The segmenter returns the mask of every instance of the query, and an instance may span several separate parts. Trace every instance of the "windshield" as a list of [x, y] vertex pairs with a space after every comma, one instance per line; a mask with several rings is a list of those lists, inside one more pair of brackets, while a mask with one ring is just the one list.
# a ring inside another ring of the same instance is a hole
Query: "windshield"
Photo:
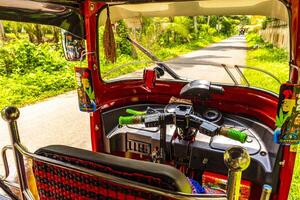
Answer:
[[184, 16], [162, 17], [136, 17], [114, 21], [109, 18], [105, 10], [105, 16], [99, 17], [99, 49], [101, 78], [105, 81], [112, 81], [128, 79], [141, 79], [145, 68], [161, 67], [165, 72], [160, 78], [161, 80], [170, 79], [187, 79], [191, 80], [200, 79], [208, 80], [215, 83], [220, 83], [260, 87], [278, 93], [279, 89], [279, 83], [288, 80], [288, 65], [289, 33], [287, 23], [277, 19], [268, 17], [244, 15], [222, 16]]

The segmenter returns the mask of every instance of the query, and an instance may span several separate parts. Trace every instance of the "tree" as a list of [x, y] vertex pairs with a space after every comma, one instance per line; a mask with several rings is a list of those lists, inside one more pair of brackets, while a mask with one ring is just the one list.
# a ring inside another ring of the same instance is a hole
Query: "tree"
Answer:
[[35, 24], [34, 27], [35, 28], [34, 31], [37, 41], [38, 45], [39, 44], [44, 42], [43, 37], [42, 28], [41, 30], [41, 25], [37, 24]]
[[60, 29], [56, 27], [52, 27], [53, 34], [53, 38], [52, 38], [51, 42], [58, 43], [59, 41], [59, 39]]
[[25, 23], [24, 28], [28, 34], [30, 42], [34, 43], [38, 43], [39, 44], [44, 42], [43, 38], [42, 27], [41, 25], [37, 24], [26, 24]]
[[194, 27], [194, 31], [196, 35], [198, 32], [198, 27], [197, 16], [195, 16], [193, 17]]
[[2, 21], [0, 21], [0, 40], [5, 40], [6, 38], [4, 27], [2, 23]]
[[116, 26], [116, 31], [117, 35], [116, 40], [118, 48], [119, 49], [121, 54], [132, 55], [133, 55], [132, 50], [133, 48], [131, 44], [126, 38], [129, 34], [129, 30], [128, 30], [124, 21], [125, 20], [119, 20]]

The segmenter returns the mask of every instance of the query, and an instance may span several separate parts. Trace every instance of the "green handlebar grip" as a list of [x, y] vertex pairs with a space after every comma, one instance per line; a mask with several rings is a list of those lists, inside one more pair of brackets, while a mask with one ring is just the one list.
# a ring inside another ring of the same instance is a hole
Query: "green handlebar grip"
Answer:
[[119, 119], [119, 125], [133, 124], [137, 124], [142, 123], [142, 118], [139, 116], [120, 116]]
[[247, 134], [242, 132], [235, 129], [229, 129], [225, 132], [227, 132], [227, 137], [228, 137], [234, 140], [240, 141], [242, 143], [246, 142], [247, 136]]
[[146, 111], [139, 111], [132, 109], [126, 109], [126, 113], [131, 114], [137, 116], [145, 115], [146, 113]]

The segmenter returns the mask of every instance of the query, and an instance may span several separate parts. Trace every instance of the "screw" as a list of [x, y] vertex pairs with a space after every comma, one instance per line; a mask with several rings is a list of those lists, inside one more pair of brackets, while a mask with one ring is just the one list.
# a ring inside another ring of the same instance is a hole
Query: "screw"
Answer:
[[267, 153], [265, 151], [261, 151], [260, 154], [262, 156], [266, 156]]
[[96, 64], [93, 64], [93, 70], [97, 70], [97, 68]]
[[285, 164], [285, 160], [281, 161], [279, 163], [280, 166], [284, 166]]
[[91, 3], [89, 9], [90, 7], [90, 11], [94, 11], [95, 7], [93, 3]]

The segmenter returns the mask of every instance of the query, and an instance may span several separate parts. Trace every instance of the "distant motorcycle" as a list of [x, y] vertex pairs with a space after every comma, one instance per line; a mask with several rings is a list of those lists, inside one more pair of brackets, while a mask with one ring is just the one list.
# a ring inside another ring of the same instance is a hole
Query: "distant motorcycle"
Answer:
[[245, 33], [245, 29], [241, 28], [243, 29], [240, 29], [240, 31], [239, 35], [244, 35]]

